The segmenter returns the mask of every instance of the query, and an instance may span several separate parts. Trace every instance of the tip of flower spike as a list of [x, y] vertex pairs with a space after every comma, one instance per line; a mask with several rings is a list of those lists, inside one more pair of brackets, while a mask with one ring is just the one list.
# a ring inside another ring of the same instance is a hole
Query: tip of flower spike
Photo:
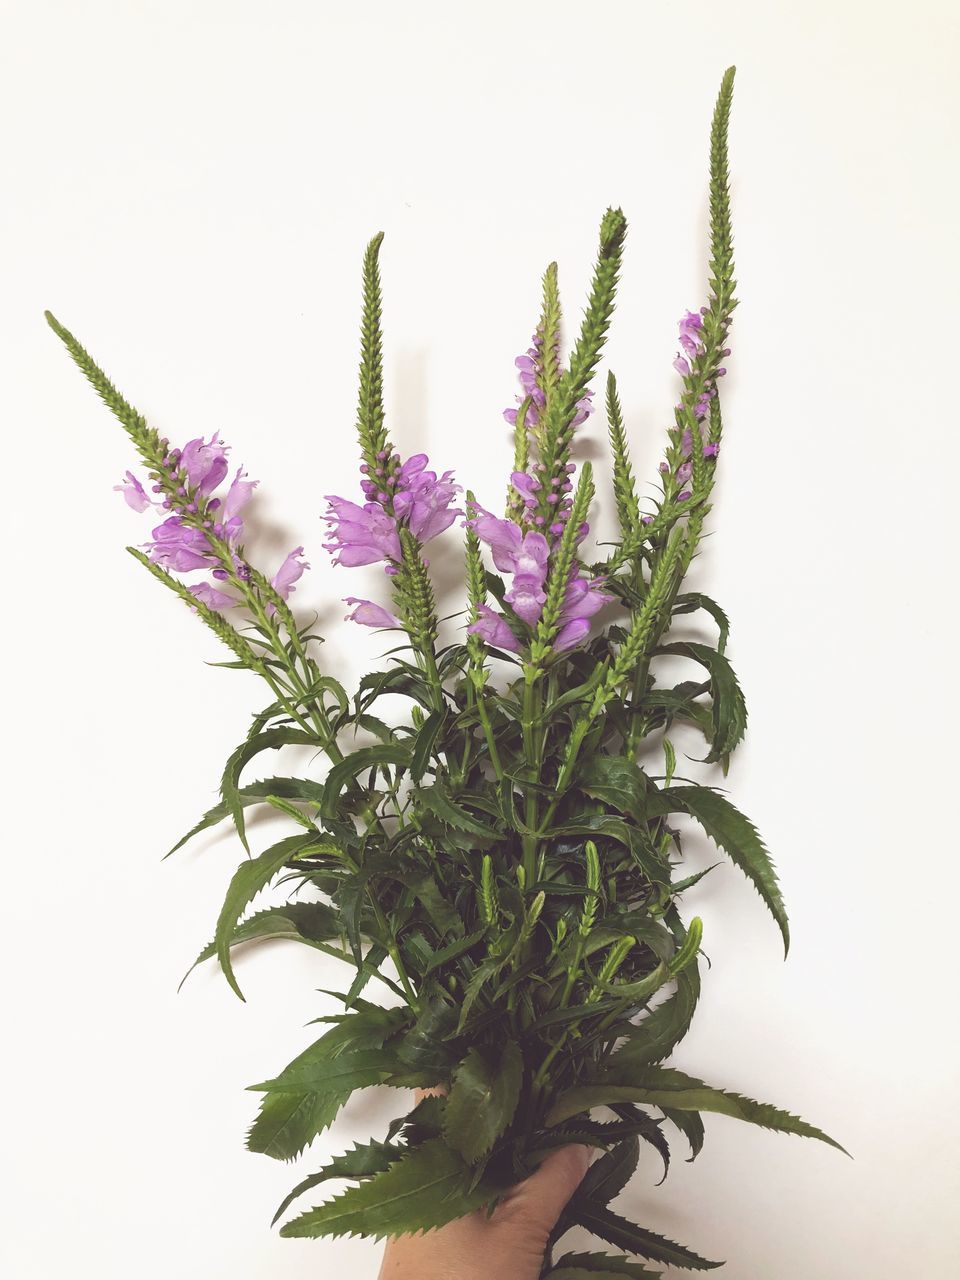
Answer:
[[69, 332], [59, 322], [50, 310], [45, 309], [43, 314], [48, 325], [63, 341], [70, 337]]

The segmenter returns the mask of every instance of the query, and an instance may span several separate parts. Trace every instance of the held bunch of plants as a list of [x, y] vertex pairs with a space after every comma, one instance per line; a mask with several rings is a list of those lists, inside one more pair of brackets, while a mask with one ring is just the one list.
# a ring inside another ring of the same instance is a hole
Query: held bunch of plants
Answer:
[[[374, 1085], [444, 1088], [394, 1119], [385, 1135], [338, 1155], [292, 1190], [276, 1216], [329, 1179], [347, 1180], [349, 1188], [285, 1221], [283, 1236], [388, 1235], [430, 1229], [496, 1201], [556, 1146], [583, 1142], [602, 1150], [553, 1235], [543, 1273], [561, 1279], [659, 1275], [644, 1262], [698, 1270], [719, 1265], [608, 1208], [634, 1172], [643, 1142], [669, 1167], [673, 1129], [699, 1153], [707, 1111], [838, 1145], [803, 1120], [663, 1065], [690, 1025], [700, 991], [701, 920], [682, 918], [682, 895], [706, 873], [684, 876], [676, 815], [689, 815], [751, 880], [788, 944], [788, 921], [771, 860], [753, 825], [716, 788], [678, 779], [671, 731], [692, 725], [723, 770], [746, 729], [745, 703], [725, 652], [727, 617], [708, 596], [682, 589], [708, 514], [723, 433], [719, 391], [735, 300], [726, 161], [733, 69], [722, 80], [710, 141], [710, 279], [706, 304], [680, 321], [679, 394], [659, 471], [660, 497], [646, 509], [635, 484], [614, 376], [607, 375], [605, 396], [619, 537], [604, 559], [587, 559], [593, 471], [572, 461], [613, 308], [627, 223], [620, 209], [607, 210], [581, 331], [563, 363], [556, 267], [547, 267], [533, 346], [521, 358], [513, 466], [503, 514], [494, 514], [420, 455], [402, 460], [390, 442], [383, 412], [378, 235], [365, 252], [358, 434], [362, 459], [359, 500], [329, 497], [329, 548], [340, 566], [384, 564], [384, 601], [349, 600], [354, 622], [400, 632], [386, 669], [364, 676], [353, 698], [318, 662], [319, 637], [298, 621], [288, 599], [305, 567], [299, 547], [268, 577], [244, 549], [244, 507], [255, 487], [215, 435], [174, 449], [129, 405], [66, 328], [47, 320], [130, 437], [149, 476], [149, 490], [130, 471], [119, 487], [134, 510], [161, 509], [150, 544], [130, 552], [199, 616], [233, 654], [224, 665], [258, 672], [271, 697], [224, 768], [220, 801], [181, 841], [230, 818], [248, 854], [231, 880], [206, 958], [216, 957], [238, 996], [230, 949], [257, 939], [287, 937], [341, 960], [349, 971], [327, 1031], [254, 1089], [263, 1097], [247, 1141], [251, 1150], [292, 1161], [330, 1124], [353, 1091]], [[465, 627], [455, 643], [442, 645], [425, 544], [459, 523], [465, 530]], [[255, 760], [294, 743], [314, 747], [329, 763], [324, 777], [242, 777]], [[247, 844], [245, 812], [266, 804], [288, 817], [291, 833], [253, 857]], [[714, 643], [670, 639], [674, 619], [704, 612], [719, 633]], [[559, 1237], [579, 1225], [618, 1251], [552, 1255]], [[701, 674], [673, 685], [657, 682], [662, 654], [690, 659]], [[250, 902], [268, 885], [290, 885], [288, 901], [247, 914]], [[385, 695], [410, 707], [405, 722], [391, 726], [377, 713]]]

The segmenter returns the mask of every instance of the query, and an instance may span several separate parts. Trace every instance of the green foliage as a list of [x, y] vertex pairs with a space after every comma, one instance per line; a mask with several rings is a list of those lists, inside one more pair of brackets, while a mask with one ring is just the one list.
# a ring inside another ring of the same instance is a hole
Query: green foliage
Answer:
[[770, 855], [752, 823], [723, 795], [706, 787], [698, 786], [684, 786], [666, 789], [657, 798], [657, 805], [662, 813], [684, 812], [696, 819], [711, 838], [751, 880], [779, 926], [783, 938], [785, 953], [789, 948], [790, 936], [786, 910]]
[[316, 1209], [306, 1212], [283, 1227], [280, 1234], [286, 1237], [306, 1237], [362, 1235], [378, 1239], [438, 1227], [483, 1205], [495, 1191], [494, 1187], [481, 1181], [476, 1184], [471, 1168], [441, 1139], [432, 1137], [386, 1169]]
[[569, 1253], [560, 1258], [547, 1274], [550, 1280], [618, 1280], [623, 1277], [644, 1278], [648, 1280], [658, 1280], [662, 1273], [651, 1270], [639, 1264], [631, 1262], [626, 1258], [600, 1253]]
[[[534, 385], [518, 411], [513, 465], [542, 479], [526, 495], [510, 484], [506, 510], [552, 537], [537, 624], [529, 626], [471, 528], [465, 533], [466, 624], [477, 623], [490, 599], [504, 612], [497, 664], [484, 638], [471, 632], [442, 647], [431, 568], [408, 519], [397, 524], [401, 555], [389, 568], [402, 639], [385, 669], [364, 675], [353, 698], [313, 658], [315, 637], [255, 565], [236, 571], [233, 546], [210, 535], [223, 573], [248, 613], [240, 630], [139, 550], [132, 553], [229, 648], [232, 666], [259, 673], [272, 696], [222, 770], [219, 798], [170, 852], [229, 818], [246, 849], [250, 813], [283, 818], [291, 832], [241, 863], [230, 882], [213, 938], [194, 963], [216, 957], [238, 996], [231, 958], [236, 947], [283, 937], [343, 963], [342, 1013], [318, 1019], [330, 1027], [291, 1062], [250, 1088], [263, 1096], [247, 1145], [275, 1159], [294, 1160], [331, 1123], [355, 1091], [373, 1086], [441, 1088], [395, 1117], [385, 1139], [356, 1146], [300, 1181], [278, 1210], [333, 1178], [353, 1185], [284, 1225], [284, 1236], [390, 1235], [430, 1229], [494, 1201], [557, 1146], [582, 1141], [604, 1152], [569, 1203], [550, 1246], [574, 1225], [643, 1260], [697, 1271], [719, 1265], [609, 1210], [651, 1146], [668, 1171], [675, 1129], [697, 1155], [705, 1136], [701, 1114], [714, 1112], [836, 1145], [824, 1132], [790, 1114], [662, 1065], [688, 1031], [700, 997], [701, 918], [683, 907], [706, 873], [684, 874], [683, 837], [670, 820], [690, 816], [753, 883], [789, 943], [786, 912], [770, 856], [751, 822], [712, 786], [678, 777], [675, 725], [691, 727], [704, 738], [704, 764], [726, 768], [747, 727], [745, 701], [727, 654], [728, 617], [708, 595], [681, 590], [706, 526], [716, 461], [694, 448], [687, 497], [671, 476], [684, 456], [684, 432], [700, 432], [697, 404], [715, 385], [735, 301], [726, 150], [733, 70], [724, 77], [711, 135], [709, 294], [702, 322], [702, 348], [692, 359], [668, 440], [661, 503], [643, 516], [616, 380], [607, 377], [606, 403], [619, 538], [598, 570], [619, 614], [579, 647], [563, 649], [571, 578], [584, 573], [582, 549], [595, 488], [591, 466], [583, 464], [565, 527], [549, 526], [568, 473], [574, 420], [595, 376], [614, 308], [627, 226], [622, 211], [607, 210], [581, 327], [564, 368], [556, 264], [544, 272]], [[357, 436], [368, 470], [390, 449], [384, 418], [379, 235], [364, 254]], [[47, 317], [75, 361], [125, 429], [153, 475], [161, 475], [165, 445], [66, 329]], [[564, 1280], [659, 1275], [640, 1262], [607, 1253], [567, 1253], [543, 1273]], [[264, 753], [307, 746], [326, 772], [244, 782], [245, 771]], [[691, 661], [697, 679], [659, 683], [677, 656]], [[720, 440], [720, 400], [711, 393], [706, 413], [710, 440]], [[676, 620], [705, 622], [716, 641], [673, 631]], [[182, 518], [199, 529], [209, 513], [183, 499]], [[282, 900], [253, 910], [254, 898], [274, 884]], [[160, 490], [173, 493], [169, 462]]]
[[500, 1050], [492, 1046], [479, 1046], [471, 1049], [454, 1074], [445, 1112], [444, 1136], [448, 1144], [472, 1165], [489, 1153], [497, 1139], [503, 1134], [514, 1115], [519, 1100], [523, 1076], [523, 1058], [516, 1044], [510, 1041]]

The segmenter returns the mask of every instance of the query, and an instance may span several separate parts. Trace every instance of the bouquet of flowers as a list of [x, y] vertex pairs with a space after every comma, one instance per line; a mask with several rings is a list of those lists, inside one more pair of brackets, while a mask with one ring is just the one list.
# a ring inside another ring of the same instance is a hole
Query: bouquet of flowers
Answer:
[[[298, 620], [289, 599], [307, 565], [298, 546], [269, 577], [244, 549], [244, 508], [256, 485], [216, 435], [173, 448], [119, 393], [75, 338], [48, 313], [49, 323], [138, 450], [150, 487], [128, 471], [120, 488], [132, 509], [162, 511], [147, 548], [129, 551], [227, 646], [230, 666], [257, 672], [271, 697], [223, 768], [220, 800], [179, 843], [229, 818], [247, 854], [230, 882], [212, 941], [198, 959], [216, 958], [237, 995], [231, 948], [256, 939], [287, 937], [344, 962], [342, 1012], [317, 1019], [330, 1028], [253, 1089], [263, 1096], [247, 1145], [276, 1159], [293, 1160], [330, 1124], [353, 1091], [375, 1085], [435, 1090], [393, 1121], [384, 1136], [352, 1147], [295, 1186], [276, 1214], [329, 1179], [347, 1180], [348, 1189], [286, 1220], [283, 1236], [391, 1235], [432, 1229], [496, 1201], [558, 1145], [583, 1142], [601, 1150], [552, 1237], [543, 1272], [559, 1279], [658, 1275], [625, 1255], [692, 1270], [719, 1265], [608, 1208], [636, 1169], [641, 1142], [654, 1148], [667, 1171], [673, 1129], [698, 1153], [706, 1112], [839, 1144], [803, 1120], [663, 1065], [690, 1025], [700, 991], [701, 919], [683, 919], [682, 895], [707, 873], [684, 875], [677, 814], [691, 817], [752, 882], [788, 944], [788, 921], [770, 856], [753, 826], [717, 788], [678, 778], [673, 727], [692, 726], [706, 741], [705, 761], [725, 768], [746, 727], [745, 703], [725, 650], [729, 622], [712, 598], [682, 588], [705, 526], [723, 437], [719, 389], [735, 301], [727, 159], [733, 68], [723, 78], [710, 141], [710, 280], [706, 304], [679, 321], [679, 397], [667, 435], [656, 502], [639, 498], [614, 376], [607, 374], [605, 400], [619, 538], [602, 558], [587, 552], [595, 480], [589, 463], [574, 462], [577, 433], [593, 410], [591, 387], [612, 316], [627, 222], [619, 208], [606, 211], [582, 327], [564, 362], [556, 265], [544, 272], [542, 308], [529, 350], [517, 360], [521, 393], [508, 413], [516, 447], [502, 515], [488, 508], [420, 454], [403, 459], [391, 445], [383, 412], [379, 235], [365, 253], [358, 429], [361, 459], [358, 494], [329, 498], [327, 547], [339, 566], [384, 565], [382, 600], [349, 599], [351, 621], [397, 634], [386, 668], [364, 676], [353, 696], [319, 663], [319, 636]], [[465, 623], [455, 642], [442, 644], [426, 546], [459, 522], [464, 531]], [[295, 743], [312, 747], [328, 764], [321, 777], [243, 775], [266, 755]], [[245, 813], [264, 804], [286, 815], [290, 833], [255, 855], [248, 848]], [[551, 1254], [560, 1236], [577, 1225], [623, 1253]], [[673, 619], [704, 613], [717, 630], [714, 642], [671, 639]], [[658, 680], [666, 654], [690, 660], [700, 675], [671, 685]], [[410, 710], [400, 724], [381, 719], [381, 699], [399, 696]], [[285, 885], [288, 900], [248, 913], [262, 889]]]

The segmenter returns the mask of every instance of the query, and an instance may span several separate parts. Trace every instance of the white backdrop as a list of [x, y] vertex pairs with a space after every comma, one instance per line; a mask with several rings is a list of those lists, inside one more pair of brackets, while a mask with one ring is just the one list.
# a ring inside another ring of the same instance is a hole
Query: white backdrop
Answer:
[[[495, 502], [511, 455], [501, 410], [514, 396], [512, 357], [528, 342], [544, 263], [557, 257], [569, 316], [578, 317], [604, 205], [621, 203], [632, 223], [620, 305], [610, 346], [640, 467], [652, 475], [674, 391], [675, 319], [704, 296], [706, 131], [722, 69], [739, 64], [731, 144], [740, 289], [718, 498], [700, 574], [733, 617], [731, 651], [751, 705], [750, 735], [729, 778], [733, 797], [760, 825], [780, 866], [796, 942], [784, 966], [775, 927], [735, 869], [718, 870], [692, 895], [712, 962], [701, 1010], [676, 1062], [716, 1083], [794, 1109], [841, 1139], [856, 1157], [712, 1117], [701, 1159], [677, 1163], [664, 1187], [647, 1157], [623, 1204], [649, 1225], [728, 1263], [728, 1280], [947, 1280], [957, 1274], [957, 1039], [951, 978], [957, 851], [950, 805], [956, 739], [954, 472], [958, 15], [951, 0], [703, 3], [324, 3], [236, 0], [5, 0], [0, 75], [5, 193], [0, 209], [7, 624], [4, 977], [3, 1270], [11, 1279], [306, 1280], [328, 1268], [374, 1280], [379, 1250], [359, 1241], [282, 1241], [268, 1228], [273, 1207], [302, 1173], [242, 1149], [256, 1098], [243, 1090], [300, 1050], [334, 975], [286, 943], [242, 960], [243, 1006], [211, 968], [175, 994], [180, 974], [208, 938], [239, 847], [211, 837], [163, 865], [159, 856], [212, 800], [220, 767], [264, 699], [253, 677], [203, 666], [222, 656], [190, 616], [122, 551], [150, 527], [111, 492], [132, 453], [41, 320], [47, 306], [76, 331], [150, 420], [177, 441], [218, 428], [262, 484], [255, 509], [267, 568], [301, 540], [313, 565], [295, 600], [321, 610], [329, 669], [352, 680], [378, 658], [377, 639], [338, 625], [339, 599], [381, 581], [375, 572], [331, 571], [320, 545], [322, 495], [355, 485], [353, 415], [361, 248], [383, 228], [389, 418], [404, 453], [419, 446]], [[351, 1106], [302, 1169], [383, 1125], [398, 1099], [370, 1092]], [[603, 423], [592, 420], [588, 449], [599, 454]]]

